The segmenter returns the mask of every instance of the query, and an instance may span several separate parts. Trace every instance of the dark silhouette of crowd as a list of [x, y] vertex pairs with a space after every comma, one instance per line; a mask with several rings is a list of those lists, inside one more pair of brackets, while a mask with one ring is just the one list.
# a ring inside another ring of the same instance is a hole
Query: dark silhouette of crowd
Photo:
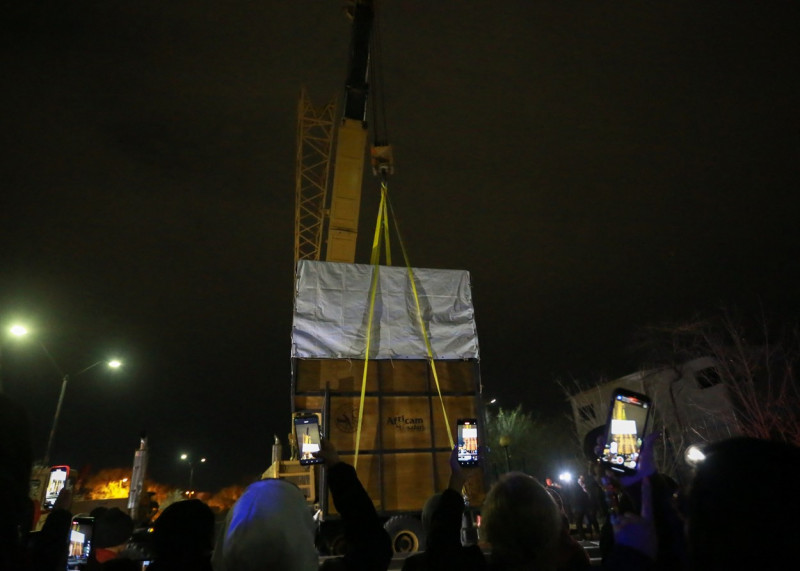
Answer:
[[[779, 570], [795, 567], [792, 551], [800, 532], [798, 490], [795, 479], [800, 462], [800, 449], [788, 443], [739, 437], [709, 445], [689, 485], [684, 487], [655, 470], [652, 435], [642, 447], [640, 469], [635, 475], [617, 479], [602, 471], [584, 473], [578, 510], [592, 535], [596, 532], [591, 515], [604, 510], [586, 500], [601, 495], [612, 508], [605, 513], [601, 541], [603, 569], [619, 571], [707, 571], [739, 569]], [[346, 554], [322, 562], [315, 546], [315, 524], [302, 491], [286, 480], [268, 479], [252, 483], [229, 511], [220, 527], [208, 505], [194, 499], [175, 502], [162, 511], [144, 543], [134, 541], [134, 521], [120, 509], [98, 509], [90, 515], [94, 518], [94, 547], [85, 568], [91, 571], [141, 571], [143, 559], [150, 561], [148, 571], [383, 571], [389, 568], [392, 556], [391, 541], [353, 466], [341, 461], [335, 448], [324, 439], [319, 456], [324, 462], [329, 489], [343, 525]], [[591, 567], [585, 551], [572, 533], [562, 494], [525, 473], [511, 472], [501, 475], [488, 491], [481, 507], [480, 543], [461, 532], [466, 516], [463, 488], [475, 468], [461, 468], [453, 450], [448, 487], [428, 500], [422, 515], [428, 542], [425, 551], [407, 557], [403, 570], [578, 571]], [[64, 488], [40, 530], [32, 531], [35, 510], [28, 491], [32, 462], [27, 415], [0, 393], [0, 571], [65, 571], [73, 515], [69, 510], [71, 490]]]

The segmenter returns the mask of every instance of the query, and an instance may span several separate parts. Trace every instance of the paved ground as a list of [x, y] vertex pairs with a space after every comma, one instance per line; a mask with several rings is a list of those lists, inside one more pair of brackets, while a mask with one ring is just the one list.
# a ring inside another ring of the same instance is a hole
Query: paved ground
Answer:
[[[600, 567], [601, 563], [599, 547], [599, 540], [579, 540], [579, 542], [586, 551], [589, 556], [592, 567]], [[410, 554], [398, 554], [394, 556], [388, 570], [395, 571], [399, 571], [402, 567], [404, 559]], [[329, 557], [320, 557], [320, 563], [328, 558]]]
[[585, 540], [578, 542], [583, 546], [590, 558], [591, 563], [593, 567], [601, 567], [601, 562], [599, 546], [599, 540]]
[[[593, 567], [600, 567], [601, 563], [599, 552], [599, 540], [585, 540], [579, 542], [587, 552], [590, 558], [591, 563]], [[394, 557], [388, 570], [395, 571], [399, 571], [402, 567], [403, 561], [408, 554], [399, 554]]]

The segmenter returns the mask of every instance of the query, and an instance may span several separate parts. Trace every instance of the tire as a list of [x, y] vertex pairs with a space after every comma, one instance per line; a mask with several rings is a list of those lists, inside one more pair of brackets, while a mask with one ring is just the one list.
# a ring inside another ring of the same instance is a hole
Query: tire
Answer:
[[395, 553], [410, 553], [420, 551], [424, 551], [426, 540], [425, 533], [420, 519], [410, 516], [393, 516], [388, 520], [384, 526], [390, 537], [392, 548]]
[[344, 555], [347, 547], [342, 526], [336, 521], [327, 521], [322, 523], [316, 541], [318, 548], [327, 555], [332, 556], [340, 556]]
[[347, 545], [343, 534], [339, 534], [328, 538], [327, 543], [327, 547], [328, 553], [332, 556], [341, 556], [345, 555]]

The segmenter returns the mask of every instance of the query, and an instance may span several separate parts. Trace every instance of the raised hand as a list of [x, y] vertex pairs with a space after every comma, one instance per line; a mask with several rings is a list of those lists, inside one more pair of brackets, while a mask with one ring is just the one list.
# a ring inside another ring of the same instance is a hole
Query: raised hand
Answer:
[[658, 548], [658, 542], [653, 517], [653, 505], [651, 484], [649, 476], [641, 479], [641, 506], [640, 513], [627, 512], [619, 515], [612, 520], [615, 542], [616, 544], [626, 546], [642, 553], [651, 559], [655, 561]]

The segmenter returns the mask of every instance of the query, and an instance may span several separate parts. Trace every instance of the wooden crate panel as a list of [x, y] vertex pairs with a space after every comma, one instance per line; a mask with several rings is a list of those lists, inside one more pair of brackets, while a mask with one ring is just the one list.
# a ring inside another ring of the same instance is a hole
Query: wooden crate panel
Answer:
[[[436, 361], [435, 364], [440, 387], [443, 392], [476, 392], [478, 381], [476, 377], [476, 366], [474, 362], [470, 361]], [[431, 372], [431, 390], [436, 392], [435, 382]]]
[[423, 453], [399, 453], [397, 454], [387, 454], [383, 456], [384, 506], [385, 511], [420, 510], [427, 499], [437, 491], [436, 482], [434, 478], [434, 469], [431, 455]]
[[[331, 400], [328, 436], [338, 451], [350, 451], [355, 450], [355, 443], [357, 431], [360, 397], [331, 396]], [[377, 428], [378, 410], [378, 397], [366, 397], [364, 404], [364, 419], [362, 423], [361, 433], [360, 450], [379, 449], [379, 444]]]
[[[332, 359], [324, 360], [297, 359], [296, 363], [295, 378], [295, 392], [311, 392], [324, 391], [327, 385], [332, 393], [361, 391], [363, 377], [364, 361], [358, 360]], [[369, 361], [368, 366], [367, 391], [378, 391], [378, 361]]]
[[429, 366], [426, 361], [412, 360], [385, 360], [379, 362], [380, 386], [381, 393], [414, 392], [426, 393], [428, 389], [428, 378]]
[[295, 389], [296, 392], [318, 391], [317, 387], [319, 382], [320, 374], [321, 360], [307, 359], [298, 359], [294, 361], [295, 365], [294, 377]]
[[435, 487], [437, 491], [442, 491], [448, 487], [450, 473], [449, 462], [450, 452], [436, 452], [434, 455], [436, 466], [436, 482]]
[[294, 402], [295, 412], [305, 411], [322, 412], [324, 405], [324, 398], [321, 396], [309, 396], [301, 395], [295, 397]]
[[[330, 359], [325, 360], [311, 359], [296, 359], [295, 384], [296, 392], [315, 392], [324, 390], [327, 383], [332, 393], [361, 391], [364, 360]], [[370, 360], [368, 364], [367, 391], [380, 391], [384, 393], [437, 391], [429, 363], [425, 360]], [[471, 361], [436, 361], [435, 365], [440, 387], [443, 392], [473, 392], [477, 391], [476, 364]]]
[[382, 442], [384, 450], [390, 450], [428, 448], [432, 447], [431, 430], [431, 418], [429, 408], [429, 398], [425, 396], [382, 396], [381, 401], [381, 420]]
[[[363, 454], [359, 453], [356, 469], [359, 479], [369, 495], [378, 511], [382, 511], [380, 487], [379, 456], [370, 454]], [[344, 462], [354, 466], [354, 455], [341, 455], [340, 459]], [[338, 514], [329, 493], [328, 502], [328, 513]]]

